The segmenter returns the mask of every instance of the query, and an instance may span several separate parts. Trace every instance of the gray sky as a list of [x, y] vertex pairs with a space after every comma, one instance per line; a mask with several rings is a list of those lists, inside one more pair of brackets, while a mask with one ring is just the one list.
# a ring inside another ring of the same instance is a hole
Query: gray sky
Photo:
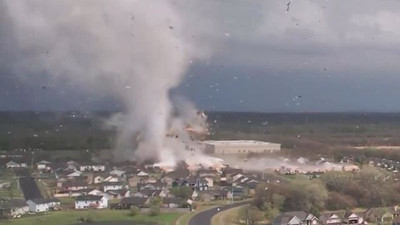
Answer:
[[[287, 0], [251, 1], [199, 1], [170, 1], [184, 20], [183, 30], [188, 38], [194, 39], [197, 46], [207, 52], [207, 57], [191, 61], [185, 77], [180, 86], [173, 91], [172, 95], [183, 95], [190, 99], [200, 108], [205, 110], [283, 112], [354, 111], [400, 111], [400, 20], [400, 3], [396, 0], [353, 0], [308, 1], [292, 0], [287, 12]], [[14, 48], [19, 45], [14, 29], [9, 9], [0, 2], [0, 110], [109, 110], [122, 109], [123, 105], [107, 90], [98, 91], [80, 87], [64, 77], [52, 78], [44, 71], [15, 70], [14, 62], [20, 60], [21, 52], [15, 53]], [[33, 5], [42, 1], [31, 1]]]

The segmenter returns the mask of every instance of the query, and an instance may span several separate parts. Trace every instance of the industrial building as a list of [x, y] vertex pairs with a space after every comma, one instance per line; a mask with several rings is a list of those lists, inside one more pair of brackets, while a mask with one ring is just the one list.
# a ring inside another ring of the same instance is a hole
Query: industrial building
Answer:
[[212, 154], [238, 154], [259, 153], [270, 153], [277, 152], [281, 150], [281, 144], [275, 143], [266, 142], [251, 140], [209, 140], [207, 141], [203, 141], [202, 144], [205, 145], [205, 153]]

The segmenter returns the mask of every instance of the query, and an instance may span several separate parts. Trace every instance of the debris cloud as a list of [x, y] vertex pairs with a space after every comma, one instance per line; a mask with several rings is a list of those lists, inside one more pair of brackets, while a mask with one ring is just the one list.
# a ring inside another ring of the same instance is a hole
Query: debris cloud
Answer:
[[[90, 0], [86, 1], [74, 0], [29, 0], [6, 0], [2, 3], [5, 8], [6, 18], [11, 22], [12, 48], [8, 50], [14, 57], [13, 67], [15, 74], [23, 75], [21, 79], [43, 73], [55, 78], [70, 82], [78, 88], [93, 89], [115, 95], [124, 102], [125, 113], [114, 115], [107, 124], [116, 126], [118, 136], [116, 143], [115, 158], [121, 160], [142, 160], [151, 159], [173, 165], [187, 155], [182, 153], [185, 149], [185, 142], [190, 140], [184, 131], [178, 138], [166, 137], [172, 126], [181, 132], [185, 130], [185, 122], [175, 118], [169, 92], [180, 83], [192, 60], [202, 59], [208, 56], [208, 52], [199, 49], [192, 39], [185, 38], [184, 21], [179, 13], [169, 1], [119, 0], [115, 1], [103, 0]], [[186, 114], [195, 112], [191, 106], [180, 111], [188, 118], [197, 118]]]

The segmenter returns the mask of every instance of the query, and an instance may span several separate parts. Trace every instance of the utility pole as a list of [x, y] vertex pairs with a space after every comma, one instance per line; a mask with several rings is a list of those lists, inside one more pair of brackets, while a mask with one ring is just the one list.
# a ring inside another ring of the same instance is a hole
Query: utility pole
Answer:
[[32, 149], [31, 154], [31, 168], [33, 171], [33, 165], [34, 157], [34, 153]]
[[231, 192], [232, 192], [231, 201], [233, 205], [234, 197], [233, 184], [232, 185]]

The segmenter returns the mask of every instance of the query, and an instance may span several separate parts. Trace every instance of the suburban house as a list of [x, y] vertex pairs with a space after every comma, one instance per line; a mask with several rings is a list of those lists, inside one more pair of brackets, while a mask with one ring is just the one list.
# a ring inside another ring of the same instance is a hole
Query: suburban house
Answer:
[[128, 209], [134, 206], [139, 208], [143, 208], [145, 205], [149, 203], [149, 198], [135, 197], [128, 197], [126, 198], [122, 198], [120, 202], [120, 204], [121, 208]]
[[81, 180], [69, 180], [63, 183], [62, 184], [62, 188], [65, 190], [71, 191], [87, 189], [88, 188], [88, 184], [85, 181]]
[[355, 213], [351, 211], [346, 211], [344, 215], [343, 220], [342, 222], [346, 224], [363, 224], [364, 222], [364, 220], [363, 213]]
[[227, 198], [230, 199], [243, 199], [245, 196], [245, 191], [243, 187], [239, 186], [235, 186], [231, 187], [227, 187], [222, 190], [226, 190], [228, 192], [227, 194]]
[[75, 201], [75, 209], [89, 209], [87, 208], [96, 209], [103, 209], [108, 207], [108, 200], [105, 196], [89, 195], [80, 195], [82, 196], [78, 196]]
[[321, 213], [320, 218], [319, 217], [320, 224], [325, 225], [340, 225], [342, 222], [342, 218], [341, 218], [339, 213]]
[[195, 190], [192, 196], [194, 198], [200, 197], [199, 198], [206, 202], [214, 200], [223, 200], [229, 198], [227, 197], [228, 191], [226, 190], [206, 190], [208, 191], [204, 191], [199, 193], [198, 194]]
[[6, 163], [6, 168], [9, 169], [16, 168], [25, 167], [26, 169], [27, 165], [26, 163], [17, 163], [13, 161], [10, 161]]
[[154, 183], [139, 183], [137, 186], [138, 190], [140, 191], [145, 189], [156, 190], [166, 190], [167, 188], [167, 183], [163, 183], [159, 181], [158, 181]]
[[131, 195], [131, 194], [130, 190], [124, 189], [120, 190], [108, 190], [106, 193], [106, 194], [110, 200], [112, 198], [117, 199], [121, 199], [125, 197], [130, 197]]
[[132, 175], [127, 178], [127, 179], [129, 186], [134, 187], [138, 185], [140, 183], [145, 181], [147, 179], [144, 179], [136, 175]]
[[173, 197], [174, 198], [164, 198], [162, 199], [162, 203], [164, 208], [179, 208], [185, 203], [187, 202], [185, 200], [181, 198], [177, 198]]
[[104, 172], [105, 170], [105, 165], [99, 164], [87, 164], [85, 165], [80, 165], [79, 167], [79, 171], [84, 172], [88, 171], [91, 172]]
[[106, 192], [110, 190], [121, 190], [125, 188], [122, 182], [104, 182], [103, 185], [103, 191]]
[[201, 169], [197, 171], [198, 176], [203, 177], [214, 177], [214, 178], [218, 176], [219, 174], [217, 170], [213, 169]]
[[315, 225], [319, 224], [319, 219], [310, 213], [307, 213], [303, 211], [294, 211], [290, 212], [285, 212], [282, 214], [289, 216], [295, 216], [299, 219], [301, 220], [303, 225]]
[[38, 162], [37, 161], [36, 166], [37, 170], [44, 171], [50, 171], [52, 170], [51, 166], [51, 162], [50, 162], [43, 160]]
[[297, 217], [292, 215], [281, 214], [275, 218], [274, 219], [272, 222], [272, 225], [303, 225], [303, 223], [301, 219]]
[[393, 222], [395, 218], [399, 218], [400, 216], [400, 211], [397, 206], [392, 207], [371, 208], [367, 209], [364, 213], [364, 219], [368, 221], [369, 222], [381, 224], [379, 223], [391, 223]]
[[13, 217], [13, 218], [22, 215], [26, 214], [29, 210], [29, 207], [25, 200], [21, 199], [13, 199], [7, 200], [3, 199], [1, 200], [0, 201], [0, 216]]
[[29, 207], [29, 211], [32, 212], [45, 212], [51, 210], [55, 207], [59, 205], [60, 205], [60, 201], [56, 199], [31, 199], [33, 200], [28, 200], [27, 203]]
[[126, 171], [115, 169], [109, 172], [110, 175], [114, 175], [120, 177], [124, 177], [126, 173]]
[[138, 197], [147, 197], [145, 198], [152, 197], [166, 197], [167, 195], [167, 193], [163, 190], [144, 189], [142, 190], [134, 193], [133, 196]]
[[208, 182], [202, 177], [198, 177], [193, 176], [186, 178], [182, 178], [175, 180], [172, 184], [172, 186], [186, 186], [190, 187], [194, 190], [199, 191], [203, 191], [208, 190]]
[[66, 165], [68, 169], [76, 170], [78, 167], [78, 163], [72, 160], [71, 160], [67, 162], [66, 161]]

